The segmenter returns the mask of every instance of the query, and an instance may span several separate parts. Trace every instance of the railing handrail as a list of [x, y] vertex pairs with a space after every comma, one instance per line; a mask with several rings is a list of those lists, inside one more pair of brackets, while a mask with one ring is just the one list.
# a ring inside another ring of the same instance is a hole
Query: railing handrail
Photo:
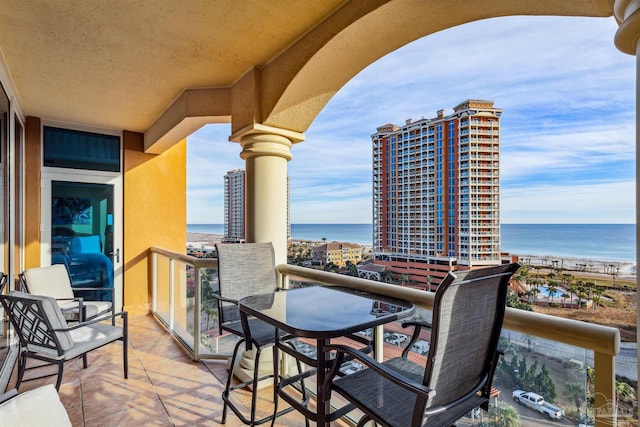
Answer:
[[[620, 333], [616, 328], [522, 310], [512, 308], [508, 308], [505, 316], [504, 327], [522, 333], [587, 349], [610, 356], [615, 356], [619, 353], [620, 345]], [[328, 285], [345, 286], [407, 300], [423, 308], [431, 310], [433, 306], [434, 293], [380, 282], [296, 266], [283, 264], [276, 267], [281, 274], [290, 275], [297, 275]]]
[[182, 262], [193, 266], [197, 268], [212, 268], [217, 267], [217, 258], [200, 258], [169, 250], [161, 247], [153, 246], [150, 249], [151, 253], [156, 253]]

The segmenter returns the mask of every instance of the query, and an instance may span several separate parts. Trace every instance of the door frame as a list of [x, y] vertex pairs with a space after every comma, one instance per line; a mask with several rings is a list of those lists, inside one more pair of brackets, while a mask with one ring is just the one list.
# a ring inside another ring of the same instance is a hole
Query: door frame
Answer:
[[42, 167], [41, 183], [41, 266], [51, 266], [51, 213], [52, 181], [59, 181], [81, 183], [113, 185], [113, 251], [119, 251], [119, 255], [113, 258], [114, 277], [115, 307], [117, 313], [123, 306], [123, 204], [123, 178], [122, 173]]

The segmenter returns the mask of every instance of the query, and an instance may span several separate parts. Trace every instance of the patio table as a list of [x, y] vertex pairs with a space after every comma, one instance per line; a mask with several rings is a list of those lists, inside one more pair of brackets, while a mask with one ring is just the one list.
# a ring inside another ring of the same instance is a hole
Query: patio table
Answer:
[[240, 310], [256, 317], [295, 337], [315, 339], [317, 348], [316, 365], [317, 371], [316, 375], [317, 407], [316, 421], [318, 426], [329, 425], [330, 417], [330, 400], [325, 394], [323, 388], [327, 372], [327, 362], [330, 356], [324, 349], [331, 339], [348, 335], [412, 315], [416, 307], [411, 302], [347, 288], [326, 286], [312, 286], [246, 297], [239, 301]]

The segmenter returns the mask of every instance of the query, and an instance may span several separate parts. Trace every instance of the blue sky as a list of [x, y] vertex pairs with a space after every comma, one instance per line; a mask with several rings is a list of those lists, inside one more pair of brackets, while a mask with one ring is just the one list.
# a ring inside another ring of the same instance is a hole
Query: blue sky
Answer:
[[[365, 69], [340, 90], [319, 115], [306, 133], [306, 140], [294, 146], [288, 172], [291, 179], [291, 223], [371, 223], [371, 136], [384, 123], [403, 124], [407, 118], [435, 117], [436, 111], [443, 108], [448, 115], [454, 106], [469, 98], [494, 100], [495, 106], [504, 110], [501, 120], [501, 219], [503, 223], [635, 223], [635, 58], [618, 51], [612, 43], [617, 26], [613, 18], [511, 17], [481, 21], [446, 30], [414, 42], [388, 55]], [[244, 167], [238, 144], [229, 142], [230, 125], [209, 125], [188, 137], [187, 193], [188, 223], [223, 223], [223, 177], [228, 170]]]

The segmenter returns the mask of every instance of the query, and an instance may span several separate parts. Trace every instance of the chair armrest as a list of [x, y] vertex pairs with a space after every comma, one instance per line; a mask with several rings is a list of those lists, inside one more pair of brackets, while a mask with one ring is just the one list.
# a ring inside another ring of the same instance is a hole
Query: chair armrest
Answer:
[[128, 317], [128, 311], [120, 311], [122, 312], [115, 313], [111, 315], [107, 315], [87, 321], [81, 322], [67, 328], [54, 329], [54, 331], [59, 332], [65, 332], [73, 330], [93, 324], [101, 322], [105, 320], [110, 319], [117, 317], [122, 317], [126, 325]]
[[432, 327], [431, 323], [423, 321], [408, 321], [402, 323], [402, 328], [406, 328], [410, 326], [414, 326], [418, 328], [422, 328], [423, 327], [431, 329]]
[[73, 313], [77, 309], [78, 311], [78, 321], [81, 322], [85, 319], [86, 315], [86, 307], [83, 302], [83, 297], [76, 297], [74, 298], [57, 298], [56, 301], [77, 301], [78, 303], [77, 307], [76, 306], [64, 308], [60, 308], [63, 313]]
[[342, 345], [330, 345], [325, 345], [325, 349], [330, 351], [333, 350], [338, 352], [337, 356], [324, 385], [325, 391], [333, 379], [342, 362], [344, 355], [348, 354], [361, 363], [372, 369], [386, 379], [409, 391], [422, 396], [427, 397], [435, 391], [406, 377], [391, 369], [371, 358], [362, 352]]
[[17, 389], [14, 388], [2, 394], [0, 394], [0, 404], [9, 400], [18, 395]]
[[430, 323], [422, 321], [407, 321], [402, 324], [402, 328], [406, 328], [411, 326], [415, 327], [412, 335], [409, 341], [403, 350], [401, 356], [406, 359], [409, 351], [418, 339], [422, 328], [424, 327], [430, 329], [433, 327]]
[[235, 304], [237, 305], [238, 303], [238, 301], [236, 300], [224, 297], [218, 294], [214, 294], [213, 297], [218, 300], [224, 302]]

